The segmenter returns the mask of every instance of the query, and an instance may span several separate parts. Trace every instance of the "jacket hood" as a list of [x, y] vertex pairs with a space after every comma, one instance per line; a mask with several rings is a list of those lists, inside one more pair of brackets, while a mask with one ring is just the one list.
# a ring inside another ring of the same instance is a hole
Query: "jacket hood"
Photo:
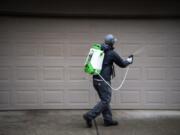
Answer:
[[101, 48], [102, 46], [102, 51], [103, 49], [105, 53], [106, 52], [110, 50], [111, 50], [115, 49], [111, 46], [106, 44], [102, 44]]

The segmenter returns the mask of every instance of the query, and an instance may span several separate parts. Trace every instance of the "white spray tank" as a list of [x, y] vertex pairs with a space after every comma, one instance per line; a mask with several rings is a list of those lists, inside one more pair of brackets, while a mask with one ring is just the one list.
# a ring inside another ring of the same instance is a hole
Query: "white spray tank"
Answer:
[[84, 71], [89, 74], [93, 75], [97, 75], [100, 74], [101, 71], [104, 58], [104, 51], [102, 49], [100, 44], [94, 43], [91, 49], [90, 50], [85, 62]]

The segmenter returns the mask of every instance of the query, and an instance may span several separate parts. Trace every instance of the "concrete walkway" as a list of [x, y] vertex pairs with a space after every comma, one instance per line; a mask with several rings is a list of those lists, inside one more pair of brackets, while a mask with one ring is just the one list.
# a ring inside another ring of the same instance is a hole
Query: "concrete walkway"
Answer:
[[[86, 128], [84, 120], [82, 118], [82, 114], [86, 112], [85, 110], [33, 110], [31, 111], [0, 111], [0, 135], [96, 135], [96, 131], [94, 126], [92, 129]], [[98, 117], [97, 120], [100, 135], [180, 135], [180, 111], [157, 111], [125, 110], [113, 110], [114, 119], [119, 120], [119, 125], [112, 127], [104, 127], [102, 117]]]

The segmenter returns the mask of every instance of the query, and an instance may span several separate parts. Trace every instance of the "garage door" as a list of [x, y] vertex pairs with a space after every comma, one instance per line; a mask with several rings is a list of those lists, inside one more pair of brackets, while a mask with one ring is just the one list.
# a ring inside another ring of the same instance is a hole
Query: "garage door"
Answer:
[[[108, 33], [112, 33], [118, 37], [119, 41], [116, 45], [116, 51], [124, 58], [137, 50], [143, 50], [136, 54], [134, 63], [130, 68], [126, 81], [121, 90], [113, 92], [112, 107], [116, 109], [180, 109], [180, 32], [180, 20], [126, 20], [80, 19], [36, 18], [1, 17], [0, 20], [0, 110], [9, 109], [83, 109], [92, 107], [98, 100], [96, 93], [93, 88], [91, 76], [86, 75], [83, 71], [83, 64], [90, 47], [93, 42], [102, 42], [104, 36]], [[114, 87], [119, 85], [126, 70], [116, 67], [116, 78], [112, 83]]]

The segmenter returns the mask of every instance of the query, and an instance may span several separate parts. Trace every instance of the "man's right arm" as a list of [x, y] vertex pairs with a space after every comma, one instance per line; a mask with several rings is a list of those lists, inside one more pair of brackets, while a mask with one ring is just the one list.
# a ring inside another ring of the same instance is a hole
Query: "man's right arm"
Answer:
[[112, 51], [113, 62], [115, 62], [119, 67], [124, 68], [128, 66], [130, 64], [132, 64], [132, 62], [127, 61], [129, 60], [124, 60], [114, 51]]

